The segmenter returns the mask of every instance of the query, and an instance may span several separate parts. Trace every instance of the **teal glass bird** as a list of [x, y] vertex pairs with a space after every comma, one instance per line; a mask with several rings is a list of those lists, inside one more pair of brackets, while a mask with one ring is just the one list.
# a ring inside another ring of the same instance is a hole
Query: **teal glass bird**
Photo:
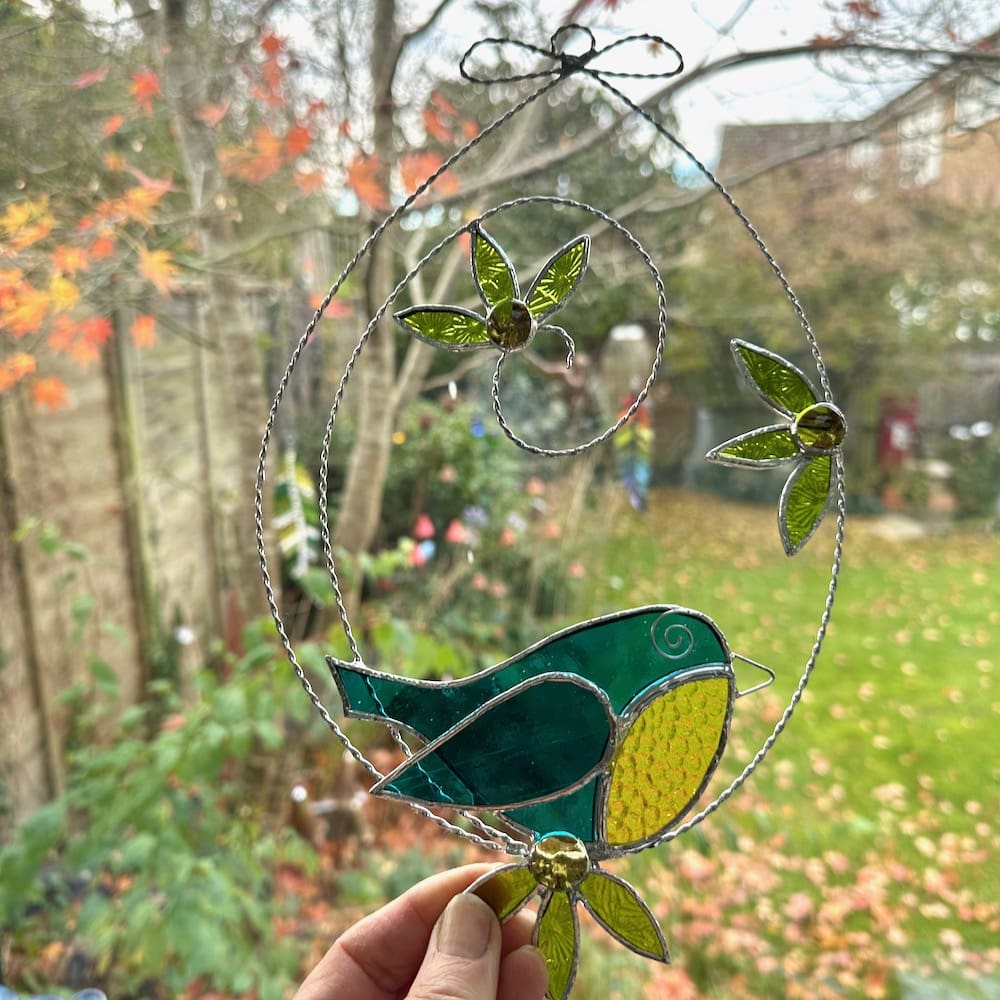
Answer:
[[488, 811], [537, 839], [557, 830], [581, 840], [592, 858], [640, 847], [683, 815], [704, 789], [724, 749], [736, 691], [730, 650], [719, 628], [702, 613], [671, 605], [656, 605], [619, 612], [567, 628], [481, 673], [455, 681], [413, 680], [374, 670], [359, 662], [327, 657], [348, 716], [403, 727], [423, 741], [420, 749], [375, 785], [371, 793], [426, 805]]

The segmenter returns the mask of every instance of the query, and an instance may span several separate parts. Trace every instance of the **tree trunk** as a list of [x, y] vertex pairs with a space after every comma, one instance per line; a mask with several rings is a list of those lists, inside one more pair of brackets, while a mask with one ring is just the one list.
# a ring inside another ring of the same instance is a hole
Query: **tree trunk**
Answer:
[[[366, 551], [374, 539], [380, 518], [385, 479], [387, 474], [395, 415], [392, 403], [395, 393], [395, 333], [391, 319], [385, 316], [374, 332], [357, 369], [359, 396], [355, 410], [357, 432], [347, 471], [342, 502], [334, 533], [334, 543], [354, 556]], [[376, 0], [371, 53], [371, 72], [374, 96], [374, 152], [381, 166], [384, 189], [388, 190], [389, 165], [395, 157], [392, 86], [398, 54], [395, 0]], [[383, 244], [373, 248], [367, 274], [365, 307], [372, 316], [390, 293], [392, 286], [392, 269]]]
[[227, 434], [231, 439], [234, 471], [225, 479], [235, 501], [232, 522], [215, 531], [215, 537], [228, 539], [230, 544], [220, 552], [220, 565], [213, 574], [233, 598], [242, 615], [263, 615], [267, 610], [257, 560], [252, 505], [255, 472], [267, 408], [262, 359], [246, 297], [235, 277], [212, 265], [235, 242], [225, 179], [220, 162], [215, 131], [198, 116], [208, 102], [206, 86], [209, 76], [198, 62], [202, 47], [189, 26], [187, 14], [190, 0], [167, 0], [158, 11], [149, 7], [146, 0], [132, 0], [131, 5], [159, 57], [163, 88], [171, 108], [174, 130], [189, 193], [200, 257], [208, 263], [205, 278], [209, 306], [207, 321], [209, 338], [220, 353]]

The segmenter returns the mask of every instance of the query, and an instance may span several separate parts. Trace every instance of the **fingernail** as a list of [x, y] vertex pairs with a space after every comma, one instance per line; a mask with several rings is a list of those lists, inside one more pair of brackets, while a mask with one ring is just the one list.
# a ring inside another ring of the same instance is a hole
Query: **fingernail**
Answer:
[[456, 896], [448, 905], [439, 923], [437, 945], [443, 954], [475, 960], [484, 954], [490, 941], [496, 919], [490, 908], [479, 898], [464, 893]]

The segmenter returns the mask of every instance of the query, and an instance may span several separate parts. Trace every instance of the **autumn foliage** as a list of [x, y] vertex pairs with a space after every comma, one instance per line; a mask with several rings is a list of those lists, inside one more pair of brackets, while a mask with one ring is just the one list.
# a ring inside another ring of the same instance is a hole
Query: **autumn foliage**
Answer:
[[[238, 220], [230, 235], [239, 239], [239, 221], [250, 211], [284, 214], [295, 201], [323, 194], [330, 179], [354, 195], [361, 214], [385, 215], [444, 167], [448, 158], [478, 134], [479, 127], [439, 90], [431, 93], [420, 111], [425, 143], [385, 163], [372, 153], [351, 121], [335, 119], [326, 103], [310, 95], [298, 79], [299, 59], [285, 38], [265, 27], [253, 44], [204, 91], [212, 98], [193, 108], [172, 96], [167, 53], [137, 47], [131, 60], [95, 57], [95, 65], [74, 62], [59, 85], [83, 135], [87, 161], [78, 165], [93, 179], [85, 191], [31, 171], [0, 213], [0, 394], [19, 387], [43, 410], [56, 410], [71, 403], [72, 368], [93, 369], [112, 335], [129, 336], [139, 350], [153, 346], [172, 299], [203, 287], [206, 264], [200, 229], [212, 213]], [[217, 192], [207, 206], [179, 135], [210, 131]], [[446, 196], [459, 188], [454, 174], [445, 170], [435, 181], [435, 192]], [[260, 231], [261, 217], [246, 221]]]
[[[197, 248], [188, 231], [167, 223], [184, 211], [188, 194], [171, 140], [178, 112], [167, 103], [160, 74], [149, 64], [128, 70], [109, 61], [77, 74], [64, 83], [68, 102], [82, 100], [73, 95], [86, 91], [95, 111], [78, 122], [88, 133], [95, 184], [84, 196], [34, 177], [0, 212], [0, 394], [20, 384], [39, 409], [54, 411], [70, 404], [71, 394], [55, 356], [63, 356], [85, 371], [100, 359], [102, 347], [116, 333], [130, 336], [137, 348], [149, 348], [157, 341], [157, 314], [167, 299], [183, 289], [192, 263], [197, 268]], [[322, 104], [313, 102], [301, 118], [291, 111], [286, 76], [290, 60], [283, 40], [268, 30], [237, 78], [262, 121], [228, 128], [233, 95], [199, 109], [197, 121], [221, 132], [219, 158], [224, 174], [234, 182], [255, 186], [267, 183], [289, 184], [296, 197], [314, 194], [324, 187], [324, 172], [303, 161], [312, 149]]]

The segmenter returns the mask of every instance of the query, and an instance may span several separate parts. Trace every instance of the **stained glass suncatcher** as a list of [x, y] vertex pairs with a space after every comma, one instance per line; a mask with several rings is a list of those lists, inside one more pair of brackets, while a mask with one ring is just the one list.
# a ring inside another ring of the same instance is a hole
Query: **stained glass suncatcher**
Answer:
[[[406, 805], [459, 837], [512, 858], [470, 886], [504, 921], [526, 905], [538, 905], [535, 939], [549, 966], [551, 1000], [566, 1000], [572, 989], [579, 963], [581, 906], [620, 944], [655, 961], [669, 962], [667, 936], [636, 890], [606, 868], [607, 861], [667, 843], [704, 821], [747, 781], [785, 728], [815, 667], [827, 629], [841, 559], [844, 519], [842, 444], [847, 430], [811, 327], [773, 256], [724, 187], [665, 126], [620, 90], [617, 80], [637, 75], [602, 69], [610, 51], [654, 44], [665, 62], [661, 78], [683, 72], [681, 56], [667, 40], [649, 34], [618, 39], [601, 48], [590, 30], [572, 25], [554, 34], [547, 48], [507, 38], [478, 41], [461, 60], [462, 75], [475, 83], [496, 82], [491, 70], [475, 69], [479, 56], [521, 51], [538, 61], [538, 71], [499, 78], [501, 83], [535, 79], [538, 86], [448, 160], [454, 168], [472, 148], [495, 138], [541, 95], [573, 78], [586, 81], [630, 115], [639, 116], [668, 145], [689, 159], [738, 218], [789, 300], [802, 332], [802, 356], [815, 360], [815, 377], [769, 349], [733, 338], [732, 353], [743, 380], [777, 420], [718, 444], [706, 460], [738, 467], [790, 469], [778, 505], [779, 536], [786, 555], [795, 555], [814, 535], [826, 511], [837, 511], [831, 575], [815, 633], [787, 707], [760, 749], [736, 768], [737, 777], [706, 801], [744, 697], [770, 682], [745, 686], [745, 670], [758, 666], [773, 680], [774, 670], [731, 648], [719, 623], [702, 611], [669, 602], [609, 612], [555, 632], [470, 677], [452, 681], [412, 680], [416, 670], [366, 664], [338, 579], [335, 543], [328, 522], [327, 476], [320, 475], [317, 501], [321, 538], [349, 655], [326, 658], [343, 716], [384, 725], [404, 754], [400, 765], [382, 774], [346, 736], [287, 637], [270, 582], [263, 526], [263, 486], [268, 446], [285, 388], [325, 309], [386, 233], [394, 230], [443, 173], [439, 169], [389, 213], [337, 279], [294, 351], [275, 397], [262, 444], [256, 491], [257, 538], [268, 599], [289, 660], [331, 730], [372, 775], [371, 794]], [[382, 315], [391, 315], [400, 331], [448, 352], [493, 351], [496, 358], [491, 394], [496, 422], [511, 444], [542, 458], [573, 458], [591, 451], [632, 425], [648, 396], [663, 359], [668, 324], [667, 289], [652, 256], [624, 226], [599, 208], [546, 193], [525, 195], [469, 217], [403, 276], [361, 334], [331, 405], [320, 463], [327, 468], [339, 408], [352, 374]], [[648, 274], [657, 304], [656, 353], [646, 380], [611, 426], [590, 440], [566, 448], [527, 443], [508, 425], [499, 399], [506, 358], [531, 356], [536, 337], [554, 335], [565, 345], [567, 367], [576, 363], [575, 337], [553, 322], [600, 257], [600, 242], [590, 229], [623, 240]], [[580, 212], [587, 224], [561, 245], [536, 248], [543, 264], [529, 276], [519, 271], [496, 235], [503, 212], [522, 209]], [[409, 295], [413, 280], [436, 255], [467, 236], [465, 283], [452, 301], [475, 304], [422, 303]], [[574, 30], [588, 47], [571, 55], [562, 45]], [[722, 605], [712, 613], [721, 623], [732, 615]], [[486, 58], [488, 66], [505, 65], [505, 59]]]

